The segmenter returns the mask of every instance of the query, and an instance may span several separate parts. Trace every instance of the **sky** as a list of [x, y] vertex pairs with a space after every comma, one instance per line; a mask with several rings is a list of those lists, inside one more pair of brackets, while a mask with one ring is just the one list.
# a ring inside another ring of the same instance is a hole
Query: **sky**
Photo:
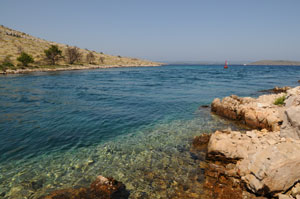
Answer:
[[183, 61], [221, 61], [225, 60], [240, 61], [252, 61], [269, 59], [276, 60], [291, 60], [300, 61], [300, 0], [294, 0], [104, 0], [47, 0], [0, 0], [0, 24], [44, 39], [110, 54], [141, 58], [156, 61], [178, 62]]

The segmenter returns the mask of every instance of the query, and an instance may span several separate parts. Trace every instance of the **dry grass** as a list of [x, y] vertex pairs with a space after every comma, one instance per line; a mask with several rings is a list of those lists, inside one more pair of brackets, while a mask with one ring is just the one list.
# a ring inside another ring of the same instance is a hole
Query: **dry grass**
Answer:
[[[18, 65], [17, 58], [22, 50], [23, 51], [33, 56], [35, 63], [32, 65], [41, 66], [46, 66], [48, 62], [45, 61], [44, 50], [49, 48], [52, 45], [56, 45], [64, 52], [68, 46], [66, 45], [48, 41], [31, 36], [25, 33], [13, 30], [3, 26], [0, 26], [0, 64], [4, 60], [6, 56], [10, 56], [10, 58], [13, 64]], [[81, 64], [87, 64], [86, 59], [86, 55], [90, 52], [94, 53], [95, 58], [94, 65], [134, 65], [138, 66], [149, 65], [158, 65], [159, 63], [127, 57], [121, 57], [108, 55], [97, 52], [84, 49], [80, 49], [82, 56]], [[62, 60], [57, 63], [60, 65], [66, 65], [66, 61]], [[105, 58], [103, 63], [100, 61], [100, 57]]]

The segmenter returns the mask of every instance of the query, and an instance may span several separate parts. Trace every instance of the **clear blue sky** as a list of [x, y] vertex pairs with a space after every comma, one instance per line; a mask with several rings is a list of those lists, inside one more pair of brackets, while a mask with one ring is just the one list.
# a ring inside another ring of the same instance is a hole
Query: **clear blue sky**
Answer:
[[181, 61], [222, 61], [226, 59], [231, 60], [250, 60], [271, 59], [300, 60], [300, 0], [294, 0], [180, 0], [84, 0], [0, 0], [0, 24], [19, 30], [44, 39], [104, 52], [109, 54], [127, 56], [156, 60]]

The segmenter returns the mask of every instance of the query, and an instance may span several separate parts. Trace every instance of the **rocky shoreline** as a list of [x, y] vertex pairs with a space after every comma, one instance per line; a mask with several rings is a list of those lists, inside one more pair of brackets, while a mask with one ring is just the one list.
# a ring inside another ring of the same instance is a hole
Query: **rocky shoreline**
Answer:
[[[205, 171], [206, 180], [205, 185], [209, 192], [212, 198], [277, 198], [282, 199], [289, 198], [300, 199], [300, 125], [300, 87], [296, 87], [277, 94], [263, 95], [257, 98], [230, 96], [221, 100], [217, 98], [212, 102], [211, 107], [212, 112], [223, 117], [238, 121], [250, 127], [256, 129], [243, 132], [227, 130], [221, 131], [217, 131], [211, 135], [202, 135], [207, 138], [195, 138], [194, 142], [199, 139], [204, 141], [197, 144], [207, 147], [206, 156], [207, 163]], [[274, 105], [275, 100], [285, 95], [284, 105]]]
[[76, 65], [72, 66], [67, 66], [69, 67], [64, 66], [57, 68], [31, 68], [12, 70], [11, 69], [4, 71], [0, 71], [0, 74], [4, 75], [7, 74], [18, 74], [36, 72], [47, 72], [60, 71], [79, 70], [99, 69], [113, 68], [130, 67], [149, 67], [162, 66], [162, 64], [158, 64], [140, 65], [134, 65], [130, 64], [128, 65], [90, 65], [80, 66]]

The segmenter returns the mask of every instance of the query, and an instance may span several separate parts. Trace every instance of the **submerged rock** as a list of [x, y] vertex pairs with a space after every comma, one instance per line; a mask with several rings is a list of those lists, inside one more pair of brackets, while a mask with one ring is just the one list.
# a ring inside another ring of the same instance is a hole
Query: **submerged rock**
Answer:
[[52, 192], [50, 195], [41, 198], [46, 199], [126, 199], [129, 197], [129, 193], [126, 189], [125, 185], [120, 182], [117, 181], [112, 178], [106, 178], [102, 176], [98, 176], [96, 180], [93, 182], [89, 188], [85, 188], [83, 187], [75, 189], [69, 188], [71, 189], [65, 189]]
[[258, 92], [273, 93], [280, 93], [284, 92], [285, 93], [290, 89], [292, 88], [290, 87], [287, 86], [283, 87], [275, 87], [272, 89], [262, 90]]
[[206, 149], [208, 143], [211, 135], [209, 134], [203, 133], [205, 134], [201, 134], [200, 136], [195, 136], [193, 140], [192, 145], [194, 149], [203, 150], [201, 149]]
[[200, 108], [209, 108], [211, 106], [207, 105], [201, 105]]

